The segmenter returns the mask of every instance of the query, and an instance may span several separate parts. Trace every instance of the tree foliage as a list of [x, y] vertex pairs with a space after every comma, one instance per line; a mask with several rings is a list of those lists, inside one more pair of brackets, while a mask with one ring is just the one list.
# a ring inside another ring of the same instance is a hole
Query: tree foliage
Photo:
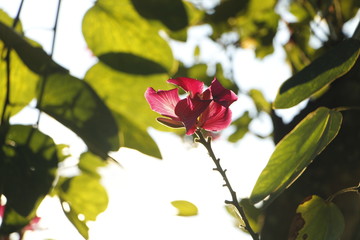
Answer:
[[[158, 147], [146, 130], [150, 127], [160, 130], [166, 129], [154, 121], [157, 115], [150, 110], [143, 95], [149, 85], [155, 89], [169, 89], [166, 80], [171, 77], [182, 76], [201, 79], [209, 86], [213, 76], [207, 76], [209, 63], [197, 61], [190, 67], [174, 57], [170, 41], [187, 41], [187, 30], [194, 26], [207, 25], [213, 30], [209, 39], [224, 49], [252, 48], [260, 60], [274, 52], [274, 39], [280, 27], [285, 27], [291, 36], [282, 47], [294, 75], [283, 83], [273, 103], [266, 100], [260, 90], [254, 89], [248, 93], [244, 92], [231, 74], [226, 74], [219, 60], [216, 66], [216, 76], [223, 86], [239, 94], [245, 94], [253, 101], [258, 113], [263, 112], [271, 117], [274, 128], [272, 137], [277, 145], [267, 165], [261, 173], [249, 199], [240, 201], [247, 214], [256, 211], [256, 218], [249, 216], [261, 239], [359, 239], [360, 211], [359, 196], [334, 194], [341, 189], [359, 193], [360, 167], [359, 163], [360, 121], [360, 28], [348, 36], [343, 27], [351, 21], [359, 23], [359, 0], [328, 1], [300, 0], [281, 1], [271, 0], [224, 0], [209, 9], [197, 1], [165, 0], [148, 1], [132, 0], [97, 0], [83, 17], [82, 32], [88, 47], [98, 60], [80, 80], [52, 59], [52, 53], [45, 52], [40, 45], [26, 36], [18, 16], [12, 17], [0, 9], [0, 146], [0, 194], [7, 199], [0, 231], [1, 236], [20, 231], [35, 217], [37, 208], [46, 195], [58, 196], [67, 217], [86, 240], [89, 236], [86, 221], [93, 221], [107, 207], [108, 199], [97, 170], [110, 162], [109, 152], [128, 147], [157, 158], [162, 158]], [[12, 117], [35, 100], [39, 114], [47, 114], [79, 136], [89, 149], [81, 155], [78, 165], [79, 175], [72, 177], [61, 176], [58, 164], [66, 161], [64, 146], [55, 144], [51, 137], [41, 132], [36, 121], [30, 125], [16, 125], [9, 123]], [[230, 142], [240, 141], [249, 131], [249, 124], [259, 116], [253, 116], [247, 111], [233, 122], [234, 132], [228, 137]], [[307, 106], [287, 125], [276, 113], [276, 109], [293, 107], [304, 100], [308, 100]], [[198, 209], [186, 200], [173, 203], [181, 215], [195, 215]], [[252, 205], [261, 201], [264, 205], [258, 209]], [[225, 37], [230, 33], [235, 34], [235, 39]], [[325, 36], [318, 34], [324, 30]], [[176, 131], [180, 136], [185, 133]]]

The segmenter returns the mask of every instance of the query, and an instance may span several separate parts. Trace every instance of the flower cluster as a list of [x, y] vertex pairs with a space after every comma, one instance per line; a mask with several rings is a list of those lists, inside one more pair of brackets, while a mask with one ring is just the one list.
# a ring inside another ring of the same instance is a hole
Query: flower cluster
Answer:
[[215, 77], [210, 86], [204, 90], [204, 83], [198, 80], [190, 78], [180, 77], [173, 79], [169, 79], [168, 82], [178, 86], [188, 93], [187, 97], [183, 99], [180, 98], [177, 88], [170, 90], [162, 90], [156, 91], [152, 88], [148, 88], [145, 93], [145, 97], [149, 104], [152, 110], [164, 116], [157, 118], [158, 121], [170, 127], [178, 128], [181, 127], [186, 127], [186, 135], [191, 135], [199, 128], [200, 128], [210, 131], [218, 131], [228, 127], [231, 122], [232, 113], [229, 107], [237, 98], [236, 94], [230, 90], [224, 88]]

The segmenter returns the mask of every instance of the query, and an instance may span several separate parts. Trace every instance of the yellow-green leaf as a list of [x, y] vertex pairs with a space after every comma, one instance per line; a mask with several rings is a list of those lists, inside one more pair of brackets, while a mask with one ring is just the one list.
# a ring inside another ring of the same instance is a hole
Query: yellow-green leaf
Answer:
[[187, 201], [181, 200], [175, 200], [177, 201], [172, 201], [171, 203], [176, 209], [177, 207], [178, 212], [178, 216], [194, 216], [198, 214], [198, 208], [192, 203]]
[[340, 128], [342, 120], [342, 115], [340, 112], [328, 109], [324, 107], [320, 107], [315, 111], [309, 114], [288, 134], [279, 142], [265, 167], [259, 177], [251, 194], [250, 200], [254, 203], [260, 202], [269, 196], [274, 199], [297, 178], [313, 160], [317, 155], [321, 153], [324, 149], [336, 136]]
[[[96, 56], [112, 53], [119, 53], [132, 54], [129, 56], [135, 56], [139, 59], [145, 59], [156, 63], [160, 65], [169, 72], [173, 70], [175, 62], [169, 45], [159, 34], [159, 29], [153, 26], [145, 19], [138, 14], [130, 0], [114, 1], [116, 0], [98, 0], [95, 4], [84, 16], [82, 28], [84, 37], [89, 47]], [[140, 64], [138, 68], [142, 67]]]
[[334, 203], [326, 201], [316, 195], [312, 195], [306, 199], [298, 206], [290, 231], [289, 236], [289, 240], [301, 240], [305, 239], [328, 240], [337, 240], [341, 239], [342, 234], [344, 230], [344, 218], [342, 214], [338, 208]]

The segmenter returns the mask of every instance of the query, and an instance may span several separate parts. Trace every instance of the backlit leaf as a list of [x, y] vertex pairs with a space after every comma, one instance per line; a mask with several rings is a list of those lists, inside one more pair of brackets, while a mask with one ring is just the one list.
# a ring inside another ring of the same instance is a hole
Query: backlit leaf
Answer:
[[168, 28], [173, 31], [176, 31], [187, 27], [188, 23], [187, 13], [182, 0], [174, 0], [170, 1], [166, 0], [155, 0], [151, 1], [135, 0], [131, 0], [131, 1], [135, 8], [138, 13], [143, 17], [149, 19], [153, 19], [161, 21]]
[[248, 131], [249, 129], [249, 125], [252, 120], [252, 119], [250, 116], [248, 111], [246, 111], [242, 116], [232, 122], [232, 125], [236, 127], [236, 128], [235, 132], [230, 135], [228, 139], [231, 142], [236, 142], [243, 138]]
[[342, 42], [332, 49], [330, 50], [307, 66], [301, 71], [292, 76], [291, 78], [284, 82], [280, 88], [278, 93], [274, 102], [274, 108], [288, 108], [296, 105], [310, 96], [325, 86], [349, 71], [355, 63], [360, 53], [360, 41], [353, 39], [347, 39]]
[[176, 209], [177, 207], [178, 212], [178, 216], [194, 216], [198, 214], [198, 210], [196, 206], [192, 203], [187, 201], [182, 200], [178, 200], [176, 201], [172, 201], [171, 203]]
[[260, 175], [251, 194], [250, 200], [254, 203], [260, 202], [269, 196], [274, 199], [298, 177], [313, 160], [317, 155], [321, 153], [324, 149], [336, 136], [340, 128], [342, 120], [342, 113], [322, 107], [320, 108], [306, 116], [295, 128], [278, 143], [270, 159]]
[[7, 206], [11, 208], [24, 217], [27, 217], [34, 214], [41, 201], [49, 192], [52, 187], [56, 172], [58, 161], [57, 147], [51, 138], [30, 126], [18, 125], [14, 125], [9, 128], [4, 145], [1, 150], [1, 168], [2, 184], [3, 193], [7, 199]]
[[91, 151], [106, 159], [108, 151], [115, 151], [119, 149], [118, 127], [110, 111], [87, 82], [78, 79], [67, 74], [59, 74], [61, 73], [48, 76], [42, 102], [40, 109], [51, 116], [64, 125], [69, 128], [82, 138]]
[[[27, 105], [35, 96], [36, 92], [36, 88], [39, 76], [33, 73], [22, 61], [13, 49], [10, 54], [10, 87], [9, 100], [10, 104], [7, 104], [6, 115], [13, 115], [20, 111], [23, 107]], [[3, 99], [0, 102], [0, 109], [3, 109], [3, 106], [6, 92], [8, 88], [7, 83], [7, 61], [5, 60], [5, 56], [7, 52], [4, 42], [0, 41], [0, 52], [2, 53], [2, 57], [0, 59], [0, 99]], [[22, 28], [20, 23], [18, 23], [15, 32], [10, 28], [0, 28], [0, 40], [6, 35], [8, 38], [8, 30], [19, 39], [22, 33]], [[0, 10], [0, 22], [6, 26], [11, 27], [13, 20], [6, 13]]]
[[289, 240], [301, 240], [305, 239], [328, 240], [336, 240], [341, 239], [342, 234], [344, 230], [344, 218], [341, 212], [335, 204], [331, 202], [328, 202], [319, 197], [314, 194], [306, 199], [297, 208], [295, 217], [292, 224], [289, 235]]
[[113, 111], [114, 115], [117, 119], [118, 124], [122, 124], [118, 133], [125, 143], [121, 146], [129, 146], [151, 156], [159, 157], [159, 151], [156, 145], [153, 141], [149, 141], [149, 136], [146, 131], [148, 127], [153, 127], [158, 129], [169, 130], [169, 129], [161, 126], [155, 119], [160, 116], [151, 110], [144, 96], [146, 90], [150, 85], [155, 89], [168, 89], [173, 86], [165, 82], [169, 77], [165, 74], [137, 75], [116, 71], [102, 63], [98, 63], [91, 68], [86, 74], [85, 79], [97, 92], [104, 100], [107, 105]]
[[71, 178], [66, 179], [58, 189], [58, 195], [63, 206], [63, 210], [68, 218], [74, 225], [82, 236], [86, 239], [88, 239], [88, 228], [85, 222], [91, 221], [95, 221], [97, 216], [107, 208], [108, 202], [108, 196], [106, 191], [100, 182], [99, 178], [89, 174], [86, 172], [84, 172], [78, 176]]
[[[166, 41], [160, 37], [158, 28], [154, 27], [145, 19], [138, 14], [130, 0], [122, 0], [121, 2], [113, 0], [98, 0], [95, 4], [84, 16], [82, 28], [84, 37], [91, 51], [97, 56], [112, 53], [117, 53], [132, 54], [128, 56], [136, 56], [140, 59], [145, 59], [157, 63], [169, 72], [173, 71], [174, 65], [174, 59], [170, 47]], [[139, 72], [143, 66], [137, 64]]]

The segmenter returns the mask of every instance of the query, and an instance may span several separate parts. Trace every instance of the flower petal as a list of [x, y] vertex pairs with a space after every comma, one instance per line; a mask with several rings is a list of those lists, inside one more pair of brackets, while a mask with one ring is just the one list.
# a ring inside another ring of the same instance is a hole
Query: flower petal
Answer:
[[209, 88], [210, 88], [213, 98], [214, 101], [220, 104], [225, 107], [229, 107], [232, 103], [238, 99], [237, 95], [234, 92], [223, 87], [219, 81], [215, 78], [214, 79]]
[[179, 77], [174, 79], [169, 79], [168, 82], [176, 85], [181, 87], [181, 88], [187, 92], [190, 92], [190, 96], [193, 97], [197, 94], [201, 94], [203, 90], [204, 83], [198, 80], [190, 78], [183, 77]]
[[178, 118], [175, 113], [174, 111], [177, 104], [180, 100], [178, 93], [178, 89], [167, 90], [167, 91], [162, 90], [156, 91], [152, 88], [148, 88], [145, 93], [145, 97], [149, 104], [152, 110], [159, 113], [164, 116], [170, 117], [174, 120], [178, 120]]
[[211, 100], [205, 100], [193, 99], [189, 97], [187, 98], [179, 101], [175, 108], [175, 112], [176, 114], [184, 124], [187, 132], [186, 133], [187, 135], [191, 135], [194, 131], [195, 130], [198, 118], [208, 106], [210, 104]]
[[230, 125], [231, 121], [232, 113], [230, 109], [219, 104], [215, 102], [211, 102], [209, 106], [203, 113], [200, 117], [199, 121], [198, 126], [204, 129], [211, 131], [218, 131], [224, 129]]

